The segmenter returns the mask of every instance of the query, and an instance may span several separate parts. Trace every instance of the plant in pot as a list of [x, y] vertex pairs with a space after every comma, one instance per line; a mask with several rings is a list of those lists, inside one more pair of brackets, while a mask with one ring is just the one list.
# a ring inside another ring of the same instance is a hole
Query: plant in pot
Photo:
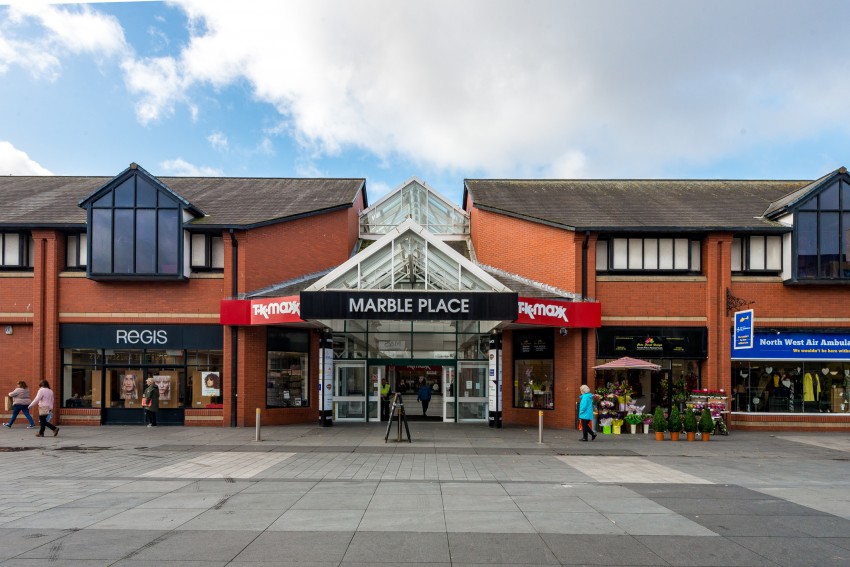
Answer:
[[643, 423], [643, 414], [639, 413], [630, 413], [625, 416], [625, 421], [630, 425], [631, 433], [635, 435], [637, 426], [638, 425]]
[[667, 429], [667, 422], [664, 413], [663, 407], [658, 406], [655, 411], [653, 419], [653, 427], [656, 433], [656, 441], [664, 441], [664, 433]]
[[668, 429], [670, 432], [671, 441], [678, 441], [683, 425], [681, 415], [677, 406], [674, 404], [671, 409], [668, 420]]
[[652, 414], [647, 413], [643, 413], [645, 414], [642, 414], [643, 419], [644, 431], [645, 434], [649, 434], [650, 428], [652, 424], [653, 418]]
[[691, 408], [686, 408], [683, 423], [684, 428], [688, 441], [694, 441], [696, 432], [698, 429], [698, 423], [695, 414]]
[[709, 441], [711, 435], [714, 431], [715, 425], [714, 420], [709, 409], [705, 407], [702, 412], [699, 423], [699, 428], [702, 434], [702, 441]]

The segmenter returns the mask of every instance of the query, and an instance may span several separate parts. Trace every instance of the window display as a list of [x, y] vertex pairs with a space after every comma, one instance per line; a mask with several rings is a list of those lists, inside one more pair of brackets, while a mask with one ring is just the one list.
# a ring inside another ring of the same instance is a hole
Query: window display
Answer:
[[309, 406], [308, 367], [308, 357], [306, 353], [268, 351], [268, 358], [266, 401], [267, 407], [300, 407]]
[[805, 361], [733, 361], [732, 374], [732, 394], [731, 411], [736, 412], [796, 413], [850, 413], [847, 394], [850, 389], [850, 364], [841, 362]]
[[546, 331], [518, 332], [514, 334], [514, 382], [513, 405], [518, 408], [541, 409], [554, 410], [554, 347], [552, 331], [547, 329]]

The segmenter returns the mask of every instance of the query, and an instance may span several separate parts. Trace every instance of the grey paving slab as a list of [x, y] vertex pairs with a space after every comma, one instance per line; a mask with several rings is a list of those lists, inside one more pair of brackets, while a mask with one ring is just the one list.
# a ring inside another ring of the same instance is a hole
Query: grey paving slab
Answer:
[[390, 532], [390, 533], [358, 532], [354, 536], [342, 560], [353, 562], [370, 562], [374, 564], [380, 564], [398, 562], [412, 563], [433, 562], [446, 562], [450, 560], [447, 535], [442, 533]]
[[357, 493], [351, 494], [347, 494], [343, 497], [338, 494], [311, 491], [303, 496], [295, 503], [290, 508], [295, 509], [322, 510], [358, 510], [365, 511], [369, 504], [372, 498], [372, 494], [363, 494]]
[[[797, 537], [802, 533], [810, 534], [797, 524], [814, 518], [808, 516], [788, 517], [783, 516], [779, 517], [762, 516], [757, 518], [748, 515], [732, 514], [685, 514], [686, 517], [720, 535], [727, 536]], [[824, 523], [826, 530], [830, 528], [831, 522], [839, 519], [826, 517]], [[828, 533], [823, 536], [836, 535], [844, 535]], [[812, 526], [808, 522], [806, 526]]]
[[134, 552], [130, 558], [154, 562], [169, 560], [187, 560], [198, 561], [231, 560], [258, 536], [261, 532], [241, 531], [198, 531], [184, 530], [169, 532], [158, 538]]
[[593, 512], [595, 509], [582, 499], [574, 496], [566, 496], [561, 493], [555, 493], [549, 496], [542, 495], [526, 496], [513, 496], [513, 501], [520, 510], [524, 512], [571, 512], [575, 513], [579, 512], [588, 513]]
[[256, 510], [276, 510], [281, 512], [288, 509], [302, 498], [304, 495], [300, 493], [251, 493], [247, 494], [241, 492], [217, 503], [213, 508], [224, 510], [237, 510], [241, 509]]
[[112, 492], [110, 491], [78, 498], [71, 500], [65, 504], [61, 504], [59, 508], [67, 507], [70, 508], [106, 508], [119, 510], [132, 508], [149, 501], [157, 497], [155, 493]]
[[0, 530], [0, 560], [6, 559], [17, 556], [50, 543], [55, 540], [59, 539], [68, 535], [69, 531], [67, 530], [36, 528], [37, 529], [21, 528], [5, 528]]
[[240, 494], [245, 494], [258, 493], [262, 494], [271, 493], [299, 493], [303, 494], [310, 491], [317, 483], [317, 481], [290, 481], [268, 480], [262, 480], [250, 483]]
[[589, 505], [596, 510], [603, 513], [634, 513], [661, 514], [670, 512], [670, 510], [664, 506], [646, 498], [626, 498], [591, 496], [583, 496], [582, 499]]
[[598, 534], [621, 535], [626, 533], [624, 527], [618, 525], [605, 516], [595, 512], [525, 512], [525, 516], [537, 533], [577, 534]]
[[266, 529], [280, 517], [282, 512], [278, 510], [258, 509], [240, 509], [236, 510], [230, 509], [216, 509], [203, 512], [175, 528], [179, 530], [199, 530], [222, 531], [232, 530], [247, 531], [262, 531]]
[[[114, 565], [115, 561], [112, 559], [102, 560], [84, 559], [80, 560], [55, 558], [50, 561], [49, 565], [53, 567], [104, 567]], [[0, 563], [4, 567], [42, 567], [45, 563], [45, 559], [34, 559], [14, 558]]]
[[850, 550], [834, 545], [827, 540], [815, 538], [785, 537], [729, 537], [730, 540], [756, 553], [777, 565], [792, 567], [838, 567], [850, 564]]
[[161, 537], [168, 532], [147, 530], [79, 530], [67, 534], [46, 544], [25, 553], [18, 555], [18, 559], [39, 559], [50, 562], [59, 557], [65, 560], [115, 560], [124, 558]]
[[774, 562], [755, 552], [726, 538], [711, 538], [680, 536], [637, 536], [636, 539], [647, 548], [673, 566], [704, 566], [708, 567], [743, 566], [775, 566]]
[[559, 561], [564, 565], [623, 565], [646, 566], [669, 565], [665, 560], [630, 535], [576, 535], [542, 534], [541, 538]]
[[557, 558], [538, 534], [517, 534], [495, 533], [480, 534], [476, 533], [448, 533], [448, 540], [451, 557], [452, 565], [462, 564], [515, 565], [559, 565]]
[[95, 529], [128, 529], [169, 530], [174, 529], [202, 513], [207, 509], [184, 509], [162, 508], [145, 509], [135, 508], [114, 515], [90, 526]]
[[637, 513], [604, 513], [606, 517], [626, 533], [632, 535], [686, 536], [716, 536], [717, 534], [709, 529], [680, 515], [671, 512], [661, 513], [647, 513], [638, 511]]
[[353, 532], [323, 532], [320, 539], [315, 532], [271, 532], [267, 531], [260, 535], [235, 557], [235, 562], [253, 561], [272, 562], [277, 565], [287, 562], [293, 563], [320, 562], [338, 565], [342, 560], [348, 548], [353, 536]]
[[447, 529], [444, 512], [441, 508], [420, 511], [406, 510], [376, 510], [368, 509], [364, 515], [357, 529], [358, 532], [380, 531], [385, 532], [407, 531], [414, 532], [434, 532], [445, 533]]
[[142, 493], [149, 492], [162, 494], [178, 490], [195, 482], [187, 480], [132, 480], [118, 487], [110, 489], [111, 492], [126, 493], [124, 492], [137, 493]]
[[489, 533], [535, 533], [534, 528], [524, 514], [520, 512], [502, 512], [494, 513], [490, 511], [461, 511], [445, 510], [446, 529], [450, 533], [466, 532]]
[[446, 511], [478, 511], [497, 512], [500, 514], [506, 512], [518, 512], [519, 508], [512, 498], [500, 490], [491, 495], [479, 494], [468, 494], [446, 493], [443, 499], [443, 506]]
[[271, 531], [331, 532], [355, 532], [359, 527], [364, 514], [364, 510], [290, 509], [279, 516], [267, 529]]
[[[229, 562], [214, 560], [216, 561], [166, 560], [164, 561], [157, 561], [157, 565], [165, 567], [223, 567], [226, 565], [234, 565], [234, 562]], [[127, 559], [111, 564], [111, 567], [150, 567], [151, 562], [146, 560], [131, 559]]]
[[412, 491], [412, 493], [387, 493], [375, 494], [371, 499], [368, 505], [368, 510], [389, 510], [404, 511], [443, 510], [443, 497], [439, 493], [435, 494], [420, 494]]
[[87, 508], [57, 507], [25, 516], [15, 522], [16, 527], [48, 529], [82, 529], [93, 525], [103, 520], [121, 514], [121, 509], [97, 508]]

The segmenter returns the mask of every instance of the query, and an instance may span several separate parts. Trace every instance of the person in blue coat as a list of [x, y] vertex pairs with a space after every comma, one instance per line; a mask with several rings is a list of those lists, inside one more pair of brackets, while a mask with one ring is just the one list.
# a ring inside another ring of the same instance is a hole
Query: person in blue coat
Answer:
[[583, 437], [578, 440], [588, 442], [588, 435], [592, 436], [592, 440], [595, 440], [597, 435], [592, 429], [593, 413], [593, 395], [587, 385], [581, 385], [580, 390], [581, 392], [579, 408], [579, 416]]
[[423, 413], [423, 417], [427, 417], [427, 411], [429, 404], [431, 400], [431, 387], [423, 380], [420, 381], [420, 386], [418, 391], [417, 400], [421, 402], [422, 406]]

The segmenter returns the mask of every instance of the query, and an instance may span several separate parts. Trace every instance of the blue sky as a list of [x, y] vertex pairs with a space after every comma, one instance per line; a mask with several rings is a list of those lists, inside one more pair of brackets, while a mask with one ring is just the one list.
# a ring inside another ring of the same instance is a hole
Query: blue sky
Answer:
[[414, 175], [459, 203], [464, 178], [676, 178], [813, 179], [850, 162], [850, 45], [840, 24], [850, 17], [850, 3], [839, 1], [738, 2], [481, 0], [401, 2], [394, 0], [193, 0], [73, 4], [33, 0], [0, 2], [0, 175], [115, 175], [134, 161], [156, 175], [205, 175], [273, 177], [365, 177], [371, 202]]

